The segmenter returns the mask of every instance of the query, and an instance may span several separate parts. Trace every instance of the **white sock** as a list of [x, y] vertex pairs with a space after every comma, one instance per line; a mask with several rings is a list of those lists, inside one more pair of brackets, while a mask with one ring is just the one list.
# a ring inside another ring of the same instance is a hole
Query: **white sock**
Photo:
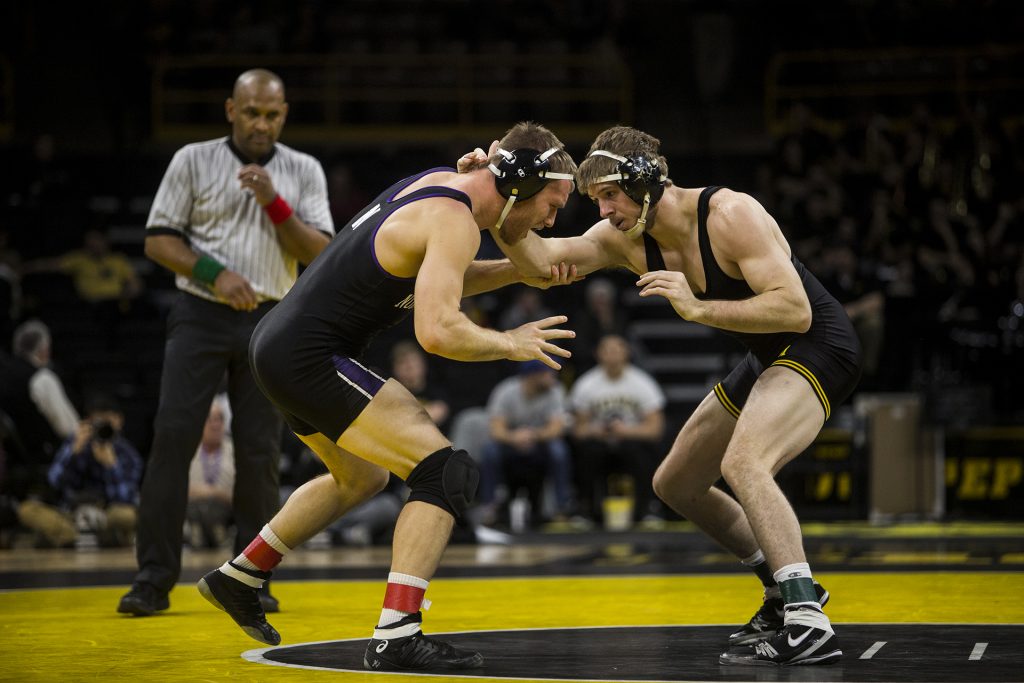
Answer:
[[808, 563], [805, 562], [801, 563], [796, 563], [784, 566], [774, 573], [774, 578], [778, 584], [786, 580], [798, 578], [805, 578], [812, 579], [812, 574]]
[[767, 561], [762, 550], [758, 549], [755, 553], [747, 557], [741, 559], [741, 563], [749, 567], [752, 567]]

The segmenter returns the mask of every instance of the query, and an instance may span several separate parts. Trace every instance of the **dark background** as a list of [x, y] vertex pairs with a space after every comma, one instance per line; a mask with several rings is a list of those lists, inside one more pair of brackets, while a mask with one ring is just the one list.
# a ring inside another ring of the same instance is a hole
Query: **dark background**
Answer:
[[[152, 195], [174, 150], [186, 142], [226, 135], [222, 104], [236, 75], [250, 66], [269, 67], [284, 76], [292, 109], [281, 141], [318, 156], [329, 173], [337, 225], [393, 179], [429, 166], [453, 163], [458, 153], [498, 137], [516, 120], [534, 118], [553, 127], [579, 160], [594, 133], [613, 123], [632, 124], [661, 138], [674, 183], [685, 186], [721, 184], [753, 194], [776, 216], [801, 259], [827, 281], [832, 255], [854, 259], [845, 299], [880, 290], [886, 299], [884, 346], [877, 370], [865, 376], [861, 391], [918, 392], [927, 400], [927, 420], [939, 425], [1020, 424], [1024, 408], [1020, 393], [1024, 275], [1021, 186], [1024, 175], [1024, 10], [1018, 2], [928, 2], [845, 0], [834, 2], [563, 1], [367, 0], [344, 2], [242, 2], [150, 0], [90, 3], [5, 3], [0, 12], [0, 230], [25, 261], [74, 249], [86, 227], [107, 228], [115, 247], [132, 256], [147, 282], [146, 299], [111, 350], [91, 321], [78, 319], [67, 284], [58, 277], [25, 277], [18, 320], [40, 316], [54, 329], [56, 362], [77, 404], [89, 389], [108, 388], [125, 399], [133, 438], [145, 451], [157, 394], [166, 302], [174, 287], [170, 276], [142, 257], [143, 228]], [[434, 359], [431, 374], [449, 392], [454, 409], [480, 404], [509, 369], [503, 362], [466, 367]], [[553, 234], [577, 234], [597, 218], [589, 202], [577, 199], [561, 214]], [[513, 287], [472, 304], [481, 322], [495, 324], [518, 291]], [[671, 315], [634, 306], [630, 275], [611, 272], [632, 321]], [[582, 307], [583, 286], [544, 293], [547, 308], [571, 313]], [[471, 64], [470, 113], [440, 96], [459, 82]], [[391, 342], [412, 334], [405, 325], [388, 334], [370, 360], [385, 368]], [[670, 404], [670, 431], [694, 407], [682, 399]], [[811, 123], [798, 129], [789, 113], [802, 104]], [[945, 233], [932, 224], [936, 205], [944, 212]], [[579, 89], [578, 102], [551, 96]], [[568, 367], [567, 381], [585, 367]]]

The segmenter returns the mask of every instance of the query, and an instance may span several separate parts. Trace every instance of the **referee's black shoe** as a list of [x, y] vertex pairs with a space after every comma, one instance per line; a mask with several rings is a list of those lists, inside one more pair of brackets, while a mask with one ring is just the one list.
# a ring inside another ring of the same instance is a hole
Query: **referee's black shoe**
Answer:
[[783, 666], [804, 665], [824, 665], [838, 663], [843, 656], [838, 640], [827, 617], [818, 609], [811, 607], [802, 607], [789, 611], [788, 622], [769, 639], [759, 641], [751, 646], [743, 646], [739, 652], [731, 650], [719, 656], [719, 663], [725, 665]]
[[[267, 622], [264, 609], [259, 598], [258, 588], [251, 586], [216, 569], [210, 572], [198, 581], [197, 587], [202, 596], [217, 608], [226, 612], [246, 634], [254, 639], [269, 645], [278, 645], [281, 641], [281, 637], [277, 630]], [[229, 563], [236, 570], [257, 579], [268, 580], [271, 572], [248, 570]]]
[[169, 600], [168, 593], [161, 591], [152, 584], [145, 582], [135, 582], [129, 592], [122, 596], [117, 609], [118, 613], [131, 614], [137, 616], [150, 616], [159, 611], [167, 610], [169, 606]]
[[[770, 638], [783, 627], [784, 619], [784, 603], [781, 596], [765, 597], [760, 608], [748, 622], [737, 630], [729, 635], [728, 642], [730, 646], [749, 644]], [[828, 601], [831, 595], [822, 585], [815, 580], [814, 587], [819, 603], [823, 608]]]
[[270, 593], [269, 586], [270, 581], [267, 581], [258, 591], [260, 602], [266, 614], [280, 612], [279, 601]]
[[[429, 637], [418, 630], [411, 635], [387, 639], [374, 638], [369, 641], [364, 657], [364, 668], [373, 671], [392, 671], [415, 670], [442, 671], [461, 670], [483, 667], [483, 658], [480, 653], [459, 649], [443, 641]], [[385, 629], [378, 627], [378, 631], [422, 623], [422, 614], [418, 612], [408, 616]]]

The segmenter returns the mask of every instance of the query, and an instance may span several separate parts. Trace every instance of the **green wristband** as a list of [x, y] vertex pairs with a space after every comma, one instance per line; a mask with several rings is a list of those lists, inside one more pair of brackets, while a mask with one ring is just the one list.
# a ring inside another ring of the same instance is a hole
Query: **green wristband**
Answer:
[[193, 278], [212, 287], [217, 277], [226, 267], [216, 260], [209, 256], [203, 255], [197, 261], [193, 267], [192, 272]]

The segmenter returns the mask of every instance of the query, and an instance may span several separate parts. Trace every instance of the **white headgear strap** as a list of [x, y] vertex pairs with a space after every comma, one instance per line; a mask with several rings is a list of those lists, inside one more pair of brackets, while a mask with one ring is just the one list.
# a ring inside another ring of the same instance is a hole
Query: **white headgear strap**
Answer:
[[495, 226], [496, 229], [500, 229], [511, 210], [513, 205], [517, 199], [517, 190], [513, 189], [503, 209]]

